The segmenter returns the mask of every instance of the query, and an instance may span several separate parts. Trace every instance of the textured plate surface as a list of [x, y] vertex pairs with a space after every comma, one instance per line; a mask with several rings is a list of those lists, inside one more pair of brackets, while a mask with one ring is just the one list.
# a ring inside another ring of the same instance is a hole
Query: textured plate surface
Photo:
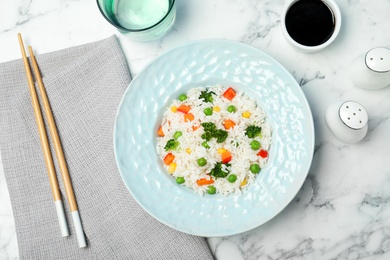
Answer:
[[[240, 43], [224, 40], [206, 40], [190, 43], [172, 50], [157, 58], [135, 77], [124, 95], [117, 112], [114, 133], [114, 146], [117, 163], [123, 180], [133, 197], [148, 213], [161, 222], [180, 231], [195, 235], [210, 237], [233, 235], [258, 227], [274, 217], [292, 200], [301, 187], [308, 173], [312, 159], [314, 147], [314, 128], [310, 108], [302, 91], [292, 76], [274, 59], [254, 48]], [[240, 195], [206, 195], [202, 198], [192, 190], [177, 185], [172, 177], [166, 173], [156, 151], [156, 133], [163, 113], [168, 107], [172, 99], [192, 87], [219, 84], [232, 86], [255, 98], [258, 104], [264, 109], [273, 128], [273, 138], [268, 165], [257, 177], [255, 183], [250, 185], [247, 190]]]

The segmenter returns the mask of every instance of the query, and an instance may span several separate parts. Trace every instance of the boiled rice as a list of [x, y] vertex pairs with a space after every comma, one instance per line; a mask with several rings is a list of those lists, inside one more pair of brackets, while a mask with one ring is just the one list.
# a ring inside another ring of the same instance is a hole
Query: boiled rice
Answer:
[[[240, 193], [254, 181], [257, 175], [263, 173], [254, 174], [249, 170], [252, 163], [258, 163], [262, 169], [267, 165], [268, 157], [264, 158], [257, 155], [259, 150], [252, 150], [250, 143], [253, 139], [248, 138], [245, 134], [246, 128], [251, 125], [255, 125], [261, 127], [261, 136], [254, 138], [261, 143], [261, 149], [268, 151], [271, 145], [271, 138], [272, 130], [270, 125], [266, 120], [266, 114], [256, 103], [254, 99], [237, 90], [236, 96], [231, 101], [223, 97], [223, 93], [228, 89], [220, 84], [215, 86], [201, 87], [192, 88], [188, 91], [186, 100], [182, 101], [175, 99], [169, 108], [165, 111], [161, 124], [164, 137], [158, 137], [157, 144], [157, 151], [159, 156], [163, 160], [167, 153], [171, 152], [175, 157], [176, 168], [172, 175], [174, 177], [184, 177], [185, 182], [182, 185], [192, 189], [197, 193], [202, 195], [207, 192], [208, 185], [198, 186], [197, 180], [203, 178], [211, 178], [208, 174], [214, 167], [217, 162], [221, 162], [221, 154], [218, 153], [218, 149], [222, 148], [230, 151], [232, 157], [230, 169], [230, 174], [235, 174], [237, 178], [236, 182], [231, 183], [225, 178], [217, 178], [212, 185], [216, 188], [217, 193], [225, 195], [232, 193]], [[205, 140], [200, 136], [204, 133], [203, 127], [199, 125], [204, 122], [213, 122], [218, 128], [224, 130], [223, 121], [228, 118], [237, 124], [232, 129], [226, 130], [229, 133], [227, 139], [222, 143], [217, 143], [215, 137], [208, 141], [210, 148], [207, 149], [201, 145]], [[177, 139], [180, 144], [176, 151], [165, 151], [165, 145], [173, 136], [176, 131], [181, 131], [182, 135]], [[170, 108], [178, 107], [182, 104], [189, 105], [191, 109], [190, 113], [194, 114], [194, 121], [184, 122], [183, 113]], [[201, 92], [206, 90], [214, 92], [212, 103], [207, 103], [199, 98]], [[203, 111], [210, 107], [219, 107], [221, 111], [213, 111], [212, 116], [206, 116]], [[207, 160], [207, 164], [201, 168], [196, 161], [203, 157]], [[229, 105], [233, 105], [237, 108], [235, 113], [231, 113], [226, 110]], [[250, 113], [250, 118], [243, 118], [242, 113], [246, 111]], [[192, 126], [200, 126], [198, 130], [193, 130]], [[168, 172], [169, 165], [164, 165]], [[246, 185], [242, 184], [246, 178]], [[226, 171], [226, 165], [223, 165]]]

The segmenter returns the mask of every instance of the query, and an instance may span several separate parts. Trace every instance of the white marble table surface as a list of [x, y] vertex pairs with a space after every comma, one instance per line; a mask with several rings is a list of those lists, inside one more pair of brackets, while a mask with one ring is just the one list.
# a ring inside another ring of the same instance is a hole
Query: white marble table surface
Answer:
[[[304, 91], [311, 107], [315, 124], [316, 142], [314, 157], [307, 179], [299, 193], [287, 207], [271, 221], [249, 232], [229, 237], [207, 239], [216, 259], [390, 259], [390, 87], [377, 90], [363, 90], [355, 87], [346, 73], [352, 59], [374, 47], [390, 47], [390, 0], [336, 0], [341, 9], [343, 20], [341, 32], [335, 42], [323, 51], [312, 54], [301, 53], [290, 47], [281, 34], [280, 25], [280, 16], [285, 0], [177, 0], [177, 17], [175, 25], [171, 32], [160, 40], [144, 43], [134, 42], [121, 35], [102, 18], [94, 1], [66, 0], [0, 0], [0, 62], [21, 58], [16, 34], [21, 31], [26, 45], [31, 44], [37, 54], [44, 53], [102, 39], [114, 34], [118, 36], [127, 57], [132, 76], [136, 75], [145, 65], [164, 52], [181, 44], [197, 39], [222, 38], [243, 42], [270, 54], [290, 71]], [[329, 131], [324, 120], [324, 113], [332, 102], [354, 100], [365, 106], [369, 116], [369, 128], [367, 136], [361, 142], [351, 145], [340, 142]], [[3, 170], [0, 162], [0, 259], [18, 259], [17, 240], [9, 195]]]

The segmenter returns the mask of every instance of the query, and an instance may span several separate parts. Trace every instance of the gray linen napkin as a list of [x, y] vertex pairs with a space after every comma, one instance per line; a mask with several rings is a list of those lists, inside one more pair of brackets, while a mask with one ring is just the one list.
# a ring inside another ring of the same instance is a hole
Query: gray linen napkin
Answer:
[[[15, 220], [20, 257], [24, 259], [213, 259], [210, 251], [204, 238], [192, 236], [174, 230], [162, 224], [151, 217], [135, 202], [121, 180], [115, 161], [113, 147], [113, 129], [116, 110], [122, 95], [131, 80], [126, 62], [115, 35], [105, 40], [37, 56], [37, 60], [42, 74], [65, 153], [88, 245], [86, 249], [79, 249], [74, 231], [70, 213], [65, 203], [71, 236], [66, 238], [61, 237], [32, 107], [22, 60], [17, 60], [0, 64], [0, 145], [6, 180], [9, 189]], [[59, 173], [61, 193], [65, 195]]]

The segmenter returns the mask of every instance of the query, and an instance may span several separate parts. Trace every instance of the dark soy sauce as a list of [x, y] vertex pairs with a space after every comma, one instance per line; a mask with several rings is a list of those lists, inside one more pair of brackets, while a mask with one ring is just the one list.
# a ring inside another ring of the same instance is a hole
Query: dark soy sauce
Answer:
[[335, 28], [335, 19], [332, 10], [322, 0], [299, 0], [292, 5], [287, 12], [285, 20], [287, 30], [290, 36], [297, 42], [306, 46], [316, 46], [325, 43], [331, 36]]

